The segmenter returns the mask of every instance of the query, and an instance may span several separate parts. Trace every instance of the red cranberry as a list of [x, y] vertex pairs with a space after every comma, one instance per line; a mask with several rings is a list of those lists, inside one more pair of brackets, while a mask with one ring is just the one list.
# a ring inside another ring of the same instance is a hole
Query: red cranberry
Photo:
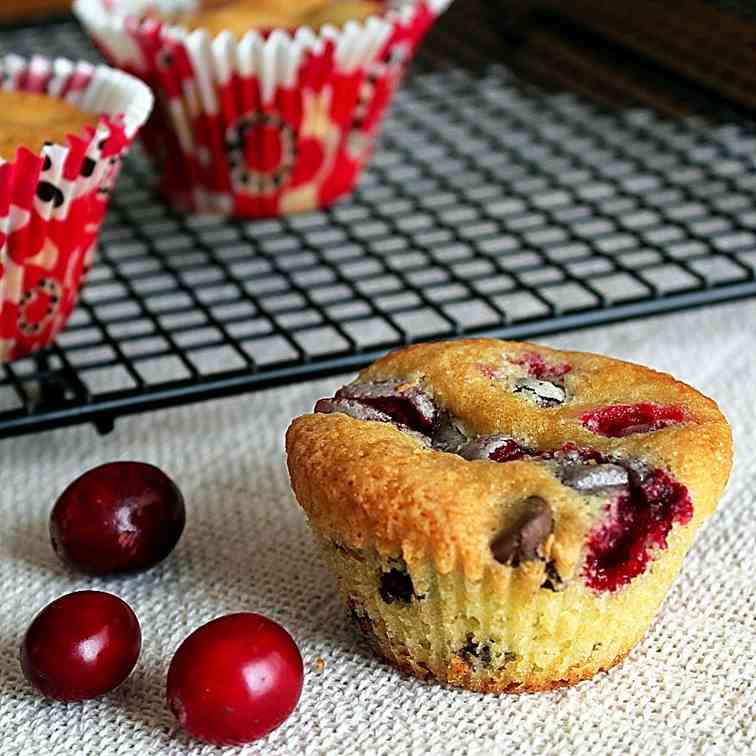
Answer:
[[589, 431], [602, 436], [618, 438], [638, 433], [646, 433], [684, 422], [689, 418], [683, 408], [678, 406], [663, 406], [650, 403], [641, 403], [633, 405], [612, 405], [590, 411], [581, 415], [580, 420]]
[[525, 367], [531, 377], [540, 380], [546, 380], [562, 378], [572, 371], [572, 366], [567, 363], [548, 363], [540, 353], [536, 352], [527, 352], [512, 360], [512, 363]]
[[44, 696], [63, 701], [79, 701], [94, 698], [110, 691], [123, 682], [133, 670], [140, 652], [141, 636], [139, 623], [134, 613], [126, 603], [112, 594], [96, 591], [81, 591], [65, 595], [52, 602], [37, 615], [29, 627], [21, 645], [21, 665], [26, 679]]
[[604, 494], [609, 497], [603, 516], [588, 537], [583, 575], [587, 585], [597, 591], [616, 591], [646, 571], [655, 549], [666, 549], [669, 534], [675, 525], [684, 526], [693, 518], [694, 508], [687, 488], [663, 470], [653, 467], [638, 459], [605, 455], [597, 450], [569, 443], [554, 452], [542, 453], [541, 459], [557, 461], [558, 475], [564, 484], [588, 495]]
[[666, 549], [668, 536], [674, 525], [685, 525], [692, 519], [694, 512], [693, 504], [686, 487], [675, 480], [663, 470], [651, 467], [638, 460], [606, 456], [595, 450], [568, 445], [551, 456], [560, 463], [560, 476], [564, 483], [586, 493], [596, 493], [591, 487], [592, 481], [612, 495], [606, 506], [604, 516], [588, 536], [585, 565], [583, 575], [587, 585], [597, 591], [616, 591], [646, 571], [654, 549]]
[[95, 575], [143, 570], [152, 567], [168, 556], [177, 544], [185, 525], [185, 513], [183, 497], [173, 482], [159, 468], [139, 462], [116, 462], [92, 469], [73, 482], [58, 499], [51, 514], [50, 532], [53, 548], [64, 563], [80, 571]]
[[169, 705], [182, 727], [193, 736], [208, 743], [218, 745], [242, 745], [263, 737], [281, 725], [294, 710], [300, 697], [303, 684], [303, 662], [295, 642], [284, 628], [259, 614], [237, 613], [216, 619], [196, 630], [180, 645], [170, 665], [167, 682], [167, 696]]

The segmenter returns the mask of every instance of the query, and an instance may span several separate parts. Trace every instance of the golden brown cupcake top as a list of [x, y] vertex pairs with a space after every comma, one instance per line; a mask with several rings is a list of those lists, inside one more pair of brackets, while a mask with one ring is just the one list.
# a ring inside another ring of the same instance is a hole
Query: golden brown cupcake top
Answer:
[[155, 11], [150, 13], [150, 17], [157, 18], [192, 30], [205, 29], [212, 37], [227, 29], [237, 37], [241, 37], [251, 29], [295, 28], [307, 26], [316, 30], [326, 25], [341, 27], [350, 20], [363, 21], [370, 16], [382, 12], [383, 3], [376, 0], [299, 0], [295, 4], [289, 0], [205, 0], [197, 10], [166, 14]]
[[14, 161], [18, 147], [26, 147], [35, 153], [39, 153], [46, 142], [65, 144], [67, 135], [80, 133], [86, 125], [96, 125], [97, 117], [82, 111], [70, 103], [51, 96], [31, 92], [0, 91], [0, 158], [7, 161]]

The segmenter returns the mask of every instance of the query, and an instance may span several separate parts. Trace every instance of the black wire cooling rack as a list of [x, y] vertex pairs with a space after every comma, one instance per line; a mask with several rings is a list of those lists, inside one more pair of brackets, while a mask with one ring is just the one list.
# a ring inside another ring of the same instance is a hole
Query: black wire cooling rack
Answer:
[[[0, 368], [0, 437], [88, 421], [107, 433], [119, 416], [354, 370], [391, 348], [416, 341], [473, 335], [522, 338], [756, 295], [756, 130], [750, 115], [683, 83], [652, 64], [546, 25], [514, 45], [498, 27], [492, 4], [460, 0], [426, 44], [387, 121], [382, 146], [353, 196], [325, 212], [259, 222], [230, 222], [216, 218], [179, 216], [158, 199], [150, 166], [137, 149], [127, 162], [102, 235], [99, 257], [70, 325], [47, 353]], [[76, 25], [70, 21], [50, 26], [0, 31], [0, 50], [96, 57]]]

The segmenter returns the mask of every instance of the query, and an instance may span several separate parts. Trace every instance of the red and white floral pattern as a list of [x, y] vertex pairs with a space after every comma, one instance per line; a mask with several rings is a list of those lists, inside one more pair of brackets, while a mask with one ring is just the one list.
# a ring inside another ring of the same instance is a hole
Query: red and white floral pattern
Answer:
[[[111, 105], [118, 109], [100, 117], [98, 125], [68, 137], [66, 145], [46, 145], [38, 155], [22, 146], [11, 163], [0, 161], [0, 364], [23, 357], [48, 345], [66, 323], [76, 303], [83, 277], [92, 260], [97, 235], [107, 207], [110, 191], [120, 170], [122, 156], [151, 107], [152, 101], [145, 87], [120, 73], [86, 64], [75, 65], [61, 60], [53, 62], [38, 57], [28, 61], [14, 55], [0, 60], [5, 86], [19, 90], [49, 93], [82, 105], [104, 102], [103, 93], [111, 83]], [[129, 92], [141, 99], [140, 116], [127, 118]]]
[[138, 14], [146, 5], [145, 0], [128, 0], [112, 6], [105, 0], [77, 0], [73, 8], [110, 62], [144, 79], [155, 91], [159, 106], [142, 136], [159, 169], [163, 191], [180, 209], [229, 214], [241, 217], [266, 217], [323, 207], [352, 190], [373, 149], [382, 118], [418, 44], [450, 0], [393, 0], [387, 13], [364, 24], [350, 24], [340, 31], [274, 31], [268, 35], [252, 32], [239, 41], [226, 32], [211, 41], [204, 32], [189, 33], [153, 20], [140, 20]]

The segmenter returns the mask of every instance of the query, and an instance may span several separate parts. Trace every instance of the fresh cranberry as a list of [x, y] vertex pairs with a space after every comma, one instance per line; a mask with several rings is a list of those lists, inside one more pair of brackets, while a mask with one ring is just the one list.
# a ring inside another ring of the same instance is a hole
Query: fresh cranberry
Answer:
[[152, 567], [168, 556], [177, 544], [185, 526], [185, 513], [183, 497], [173, 482], [159, 468], [139, 462], [116, 462], [92, 469], [73, 482], [58, 499], [51, 514], [50, 532], [53, 548], [64, 563], [80, 571], [95, 575], [143, 570]]
[[581, 415], [580, 420], [589, 431], [602, 436], [617, 438], [639, 433], [646, 433], [684, 422], [689, 418], [683, 408], [678, 406], [663, 406], [650, 403], [639, 403], [634, 405], [612, 405], [590, 411]]
[[27, 631], [21, 645], [21, 665], [26, 679], [44, 696], [63, 701], [79, 701], [94, 698], [109, 692], [123, 682], [133, 670], [140, 652], [141, 636], [139, 623], [134, 613], [126, 603], [112, 594], [96, 591], [81, 591], [65, 595], [52, 602], [36, 616]]
[[167, 682], [167, 696], [169, 705], [182, 727], [194, 737], [213, 745], [242, 745], [263, 737], [282, 724], [295, 709], [301, 694], [303, 683], [303, 665], [300, 653], [294, 641], [284, 628], [259, 614], [237, 613], [216, 619], [196, 630], [180, 645], [170, 665]]

